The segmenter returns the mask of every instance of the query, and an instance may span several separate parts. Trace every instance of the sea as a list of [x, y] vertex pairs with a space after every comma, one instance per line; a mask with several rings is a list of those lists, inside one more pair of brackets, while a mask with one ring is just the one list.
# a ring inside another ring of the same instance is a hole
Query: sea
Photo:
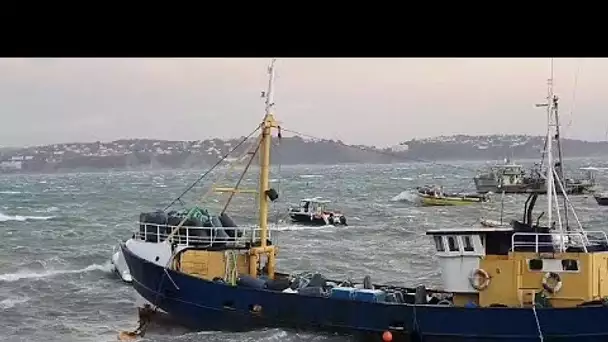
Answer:
[[[120, 241], [129, 238], [136, 227], [139, 213], [164, 208], [206, 171], [200, 170], [158, 170], [81, 173], [1, 175], [0, 183], [0, 341], [116, 341], [119, 330], [133, 330], [137, 325], [137, 307], [144, 302], [129, 284], [123, 283], [111, 270], [109, 259]], [[277, 269], [286, 272], [314, 271], [335, 279], [362, 280], [367, 274], [377, 283], [440, 287], [440, 274], [432, 242], [424, 235], [427, 229], [478, 226], [481, 218], [509, 221], [522, 218], [526, 195], [492, 195], [492, 202], [459, 207], [420, 207], [415, 194], [415, 187], [429, 184], [443, 185], [446, 191], [474, 191], [473, 175], [491, 163], [459, 161], [439, 163], [410, 163], [383, 165], [322, 165], [272, 166], [272, 184], [281, 197], [271, 206], [271, 239], [280, 246]], [[347, 337], [271, 329], [246, 333], [194, 332], [178, 327], [158, 327], [147, 332], [142, 341], [348, 341]], [[300, 227], [289, 223], [285, 215], [290, 205], [297, 205], [301, 198], [322, 196], [332, 201], [331, 207], [344, 213], [350, 224], [346, 227]], [[211, 210], [220, 210], [225, 203], [226, 195], [207, 194], [211, 184], [230, 186], [237, 179], [242, 167], [231, 168], [223, 167], [211, 173], [181, 198], [187, 204], [200, 203]], [[608, 207], [599, 207], [591, 195], [571, 196], [580, 223], [588, 230], [608, 230]], [[239, 225], [255, 225], [256, 198], [244, 194], [234, 197], [227, 210]], [[581, 167], [608, 168], [608, 158], [565, 160], [568, 171], [582, 173]], [[597, 183], [608, 188], [608, 169], [595, 171]], [[254, 169], [244, 180], [242, 187], [255, 186], [257, 174]], [[545, 196], [541, 196], [537, 204], [537, 214], [546, 210]], [[526, 166], [535, 161], [520, 161]]]

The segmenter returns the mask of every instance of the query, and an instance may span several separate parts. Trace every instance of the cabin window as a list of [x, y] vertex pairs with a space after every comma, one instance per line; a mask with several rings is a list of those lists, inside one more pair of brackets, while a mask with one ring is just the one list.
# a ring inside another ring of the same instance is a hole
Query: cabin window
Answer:
[[579, 269], [578, 265], [578, 261], [573, 259], [565, 259], [561, 261], [562, 267], [564, 271], [578, 271]]
[[543, 260], [541, 259], [532, 259], [530, 260], [529, 261], [529, 266], [530, 270], [537, 271], [539, 271], [543, 269]]
[[441, 252], [445, 251], [444, 243], [443, 242], [443, 238], [440, 236], [435, 236], [434, 239], [437, 251]]
[[473, 245], [471, 236], [463, 236], [463, 247], [464, 251], [468, 252], [472, 252], [474, 251], [474, 247]]
[[455, 237], [450, 236], [446, 239], [448, 239], [448, 247], [450, 251], [459, 251], [459, 249], [457, 241]]

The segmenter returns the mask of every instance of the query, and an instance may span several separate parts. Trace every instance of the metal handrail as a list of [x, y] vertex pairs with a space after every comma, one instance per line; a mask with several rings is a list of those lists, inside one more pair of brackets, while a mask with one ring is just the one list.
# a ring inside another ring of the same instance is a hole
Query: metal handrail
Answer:
[[[178, 226], [173, 225], [149, 223], [147, 222], [139, 222], [139, 227], [134, 233], [134, 238], [146, 241], [157, 242], [161, 242], [169, 238], [180, 245], [215, 245], [220, 243], [238, 246], [245, 246], [246, 243], [251, 243], [260, 241], [260, 233], [261, 229], [258, 227], [211, 227], [189, 226], [181, 226], [173, 235], [169, 234]], [[218, 236], [221, 230], [225, 232], [222, 236]], [[268, 234], [268, 238], [272, 237], [269, 229]]]
[[[558, 244], [554, 239], [554, 237], [562, 238], [563, 237], [567, 238], [567, 245], [581, 246], [585, 252], [588, 252], [587, 246], [598, 243], [608, 245], [608, 237], [605, 231], [583, 231], [581, 232], [564, 232], [544, 233], [522, 232], [514, 233], [511, 238], [511, 251], [515, 251], [519, 247], [529, 247], [533, 246], [536, 253], [539, 253], [539, 247], [547, 247], [549, 246], [554, 247]], [[524, 236], [534, 236], [534, 241], [516, 241], [516, 237], [522, 237]], [[539, 241], [541, 236], [551, 236], [551, 242]], [[598, 234], [602, 236], [600, 238], [592, 236], [590, 237], [591, 234]]]

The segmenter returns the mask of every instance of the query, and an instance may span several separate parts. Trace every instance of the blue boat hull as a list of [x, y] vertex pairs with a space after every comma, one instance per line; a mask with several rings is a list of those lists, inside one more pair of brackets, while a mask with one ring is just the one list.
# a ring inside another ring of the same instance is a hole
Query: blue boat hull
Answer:
[[463, 308], [432, 306], [411, 306], [416, 310], [415, 317], [417, 324], [416, 328], [423, 341], [441, 342], [454, 341], [481, 342], [500, 341], [540, 341], [547, 342], [552, 341], [593, 342], [608, 341], [608, 308], [603, 306], [570, 308], [537, 308], [536, 312], [529, 308]]
[[[529, 308], [462, 308], [432, 305], [384, 304], [315, 297], [234, 286], [208, 281], [164, 268], [134, 255], [123, 243], [121, 247], [133, 279], [133, 287], [145, 298], [162, 309], [183, 324], [197, 330], [247, 331], [265, 327], [281, 327], [352, 334], [362, 333], [377, 336], [393, 327], [402, 327], [402, 333], [393, 331], [394, 341], [411, 338], [416, 341], [432, 342], [457, 341], [542, 341], [568, 341], [603, 342], [608, 341], [608, 307], [594, 306], [571, 308], [539, 308], [535, 311]], [[252, 310], [253, 305], [261, 305], [262, 311], [258, 314]]]
[[[412, 320], [410, 307], [403, 305], [393, 305], [316, 297], [234, 286], [208, 281], [158, 266], [135, 255], [123, 244], [121, 247], [133, 279], [132, 285], [140, 295], [172, 316], [176, 320], [189, 327], [200, 330], [246, 331], [264, 327], [280, 327], [351, 334], [356, 333], [369, 333], [379, 336], [391, 326], [402, 326], [406, 332], [411, 328], [405, 325]], [[260, 314], [251, 311], [254, 304], [263, 307]]]

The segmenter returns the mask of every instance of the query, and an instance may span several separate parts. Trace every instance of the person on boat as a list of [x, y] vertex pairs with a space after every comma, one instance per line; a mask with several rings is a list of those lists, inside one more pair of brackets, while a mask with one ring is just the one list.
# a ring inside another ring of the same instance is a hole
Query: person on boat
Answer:
[[308, 212], [309, 208], [310, 202], [306, 202], [303, 207], [304, 208], [304, 212]]

